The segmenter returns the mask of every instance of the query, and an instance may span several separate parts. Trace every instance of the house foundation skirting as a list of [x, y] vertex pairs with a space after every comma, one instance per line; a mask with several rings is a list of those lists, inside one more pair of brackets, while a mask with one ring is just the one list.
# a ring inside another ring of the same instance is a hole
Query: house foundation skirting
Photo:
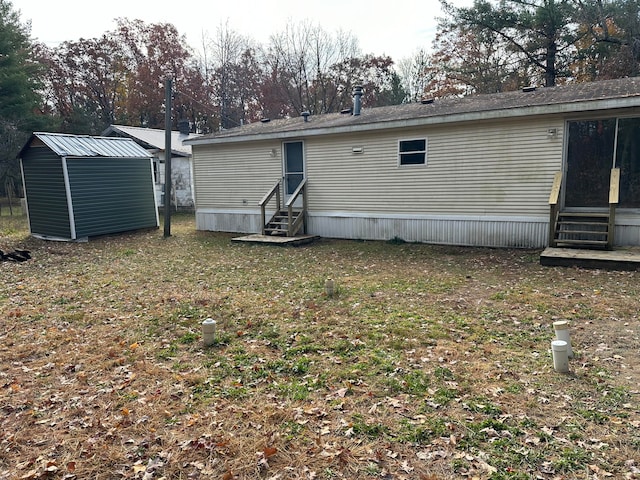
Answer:
[[[388, 240], [395, 239], [410, 242], [473, 246], [520, 248], [543, 248], [548, 245], [548, 217], [470, 216], [422, 216], [349, 213], [339, 212], [315, 212], [308, 214], [308, 223], [307, 234], [331, 238], [366, 240]], [[261, 231], [261, 220], [259, 211], [251, 210], [236, 210], [196, 209], [196, 229], [201, 230], [240, 233], [257, 233]], [[620, 246], [640, 246], [640, 223], [636, 218], [625, 215], [617, 219], [615, 245]]]
[[548, 219], [529, 217], [525, 218], [505, 217], [461, 216], [418, 216], [414, 217], [401, 215], [350, 216], [346, 215], [314, 215], [309, 218], [310, 232], [325, 237], [371, 240], [388, 240], [395, 239], [412, 242], [472, 246], [530, 248], [541, 248], [546, 244], [548, 235]]
[[[538, 217], [436, 216], [383, 215], [379, 214], [317, 213], [308, 214], [308, 224], [307, 233], [324, 237], [366, 240], [388, 240], [395, 239], [411, 242], [494, 247], [539, 248], [546, 246], [548, 235], [548, 219]], [[209, 209], [196, 209], [196, 228], [200, 230], [242, 233], [255, 233], [261, 231], [259, 211], [247, 210], [228, 211]]]

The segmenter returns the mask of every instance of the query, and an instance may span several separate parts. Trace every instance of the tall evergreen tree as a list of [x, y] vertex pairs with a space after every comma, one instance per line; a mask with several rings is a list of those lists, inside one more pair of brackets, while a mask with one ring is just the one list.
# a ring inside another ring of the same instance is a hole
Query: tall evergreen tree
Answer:
[[41, 111], [42, 100], [38, 92], [41, 67], [34, 59], [32, 42], [30, 36], [30, 26], [21, 22], [19, 13], [9, 0], [0, 0], [0, 192], [4, 194], [7, 188], [17, 189], [20, 184], [20, 175], [19, 166], [16, 156], [32, 132], [46, 126], [46, 120]]
[[574, 3], [570, 0], [502, 0], [498, 1], [482, 0], [475, 0], [472, 7], [455, 7], [444, 0], [440, 0], [447, 15], [443, 22], [445, 28], [452, 32], [460, 31], [469, 32], [480, 31], [486, 33], [485, 37], [501, 44], [505, 52], [512, 52], [520, 56], [520, 65], [515, 69], [522, 71], [532, 67], [543, 80], [543, 84], [548, 87], [555, 85], [558, 79], [569, 74], [568, 66], [575, 51], [575, 43], [580, 34], [573, 29]]

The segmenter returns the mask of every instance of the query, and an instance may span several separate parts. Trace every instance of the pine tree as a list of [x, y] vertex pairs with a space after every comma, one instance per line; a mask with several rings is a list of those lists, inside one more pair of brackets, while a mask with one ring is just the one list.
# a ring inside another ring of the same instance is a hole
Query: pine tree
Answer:
[[39, 83], [40, 65], [34, 60], [33, 49], [34, 45], [30, 37], [30, 25], [21, 23], [19, 14], [9, 0], [0, 0], [0, 192], [4, 193], [7, 188], [15, 189], [21, 184], [19, 165], [16, 156], [26, 140], [33, 131], [45, 125], [46, 119], [41, 113], [42, 98], [39, 94]]

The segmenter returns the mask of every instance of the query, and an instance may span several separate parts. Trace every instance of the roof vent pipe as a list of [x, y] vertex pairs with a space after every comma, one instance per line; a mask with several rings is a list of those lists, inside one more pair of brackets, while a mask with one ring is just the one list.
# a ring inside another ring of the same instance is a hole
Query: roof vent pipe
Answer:
[[361, 112], [361, 98], [363, 94], [363, 87], [361, 86], [355, 86], [353, 92], [354, 101], [353, 110], [353, 115], [355, 116], [359, 116]]
[[301, 114], [301, 115], [304, 119], [305, 124], [307, 121], [308, 123], [308, 117], [310, 116], [310, 112], [308, 111], [303, 111]]
[[185, 135], [189, 135], [190, 133], [191, 128], [190, 121], [187, 119], [183, 119], [178, 122], [178, 129], [181, 134]]

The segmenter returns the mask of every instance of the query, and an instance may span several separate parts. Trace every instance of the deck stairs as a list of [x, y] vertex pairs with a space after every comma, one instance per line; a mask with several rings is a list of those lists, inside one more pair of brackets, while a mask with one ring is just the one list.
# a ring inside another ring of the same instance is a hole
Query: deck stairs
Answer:
[[612, 168], [610, 177], [609, 200], [609, 207], [588, 211], [584, 209], [577, 211], [561, 210], [559, 198], [562, 187], [562, 173], [558, 172], [555, 176], [549, 200], [550, 208], [549, 237], [549, 247], [612, 250], [614, 243], [616, 208], [619, 202], [619, 186], [620, 172], [618, 168]]
[[[264, 235], [281, 236], [289, 236], [290, 226], [292, 224], [294, 225], [299, 224], [299, 219], [305, 213], [301, 210], [292, 210], [292, 214], [290, 218], [287, 210], [278, 210], [264, 226]], [[298, 231], [293, 231], [291, 235], [296, 235]]]
[[[307, 196], [306, 191], [306, 179], [302, 180], [294, 191], [286, 201], [284, 201], [284, 179], [279, 179], [264, 197], [259, 204], [261, 209], [261, 235], [266, 236], [297, 237], [300, 233], [304, 234], [306, 229]], [[267, 207], [273, 208], [274, 212], [269, 218], [267, 215]]]
[[555, 228], [553, 242], [555, 247], [609, 249], [611, 235], [610, 228], [610, 213], [588, 212], [565, 212], [558, 212]]

